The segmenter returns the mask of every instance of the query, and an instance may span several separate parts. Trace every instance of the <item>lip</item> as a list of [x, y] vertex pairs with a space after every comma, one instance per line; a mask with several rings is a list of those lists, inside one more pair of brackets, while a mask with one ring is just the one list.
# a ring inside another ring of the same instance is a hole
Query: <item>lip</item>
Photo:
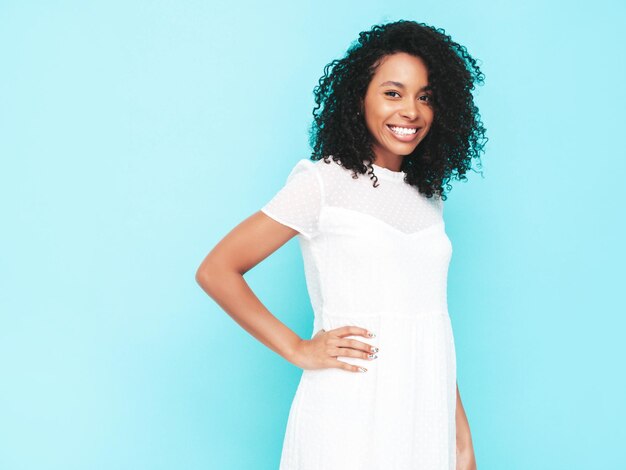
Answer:
[[404, 125], [387, 124], [388, 126], [395, 127], [401, 127], [405, 128], [414, 129], [419, 128], [418, 126]]
[[[396, 126], [392, 124], [386, 125], [388, 132], [392, 135], [398, 140], [402, 142], [410, 142], [416, 139], [416, 138], [420, 132], [421, 128], [414, 126], [408, 126], [404, 125], [400, 126]], [[418, 129], [414, 134], [403, 135], [399, 135], [394, 132], [390, 129], [390, 126], [397, 127], [401, 127], [413, 129]]]

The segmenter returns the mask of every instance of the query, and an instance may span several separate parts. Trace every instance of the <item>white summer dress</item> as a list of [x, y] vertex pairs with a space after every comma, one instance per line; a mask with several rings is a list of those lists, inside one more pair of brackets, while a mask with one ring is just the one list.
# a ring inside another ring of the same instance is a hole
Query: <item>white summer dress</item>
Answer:
[[340, 356], [338, 360], [368, 368], [367, 372], [353, 372], [336, 368], [304, 370], [289, 412], [279, 470], [456, 470], [456, 358], [452, 327], [447, 308], [447, 276], [453, 247], [445, 232], [441, 197], [428, 198], [404, 181], [405, 173], [373, 165], [379, 187], [374, 187], [369, 174], [359, 174], [355, 180], [351, 173], [329, 157], [330, 162], [301, 159], [293, 168], [285, 184], [261, 210], [275, 220], [298, 231], [307, 287], [314, 313], [312, 337], [321, 329], [328, 331], [346, 325], [363, 327], [375, 333], [376, 337], [346, 336], [379, 347], [378, 358], [372, 360]]

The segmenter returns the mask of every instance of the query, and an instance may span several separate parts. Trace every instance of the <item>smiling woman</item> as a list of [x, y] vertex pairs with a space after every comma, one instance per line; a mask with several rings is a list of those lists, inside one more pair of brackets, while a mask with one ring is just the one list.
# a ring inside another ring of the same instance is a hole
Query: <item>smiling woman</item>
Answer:
[[383, 57], [375, 67], [376, 71], [367, 89], [362, 108], [366, 125], [373, 141], [372, 146], [378, 165], [399, 171], [405, 155], [411, 154], [428, 133], [433, 122], [433, 110], [430, 103], [431, 92], [428, 83], [428, 70], [422, 58], [402, 52]]
[[[406, 172], [406, 182], [428, 197], [437, 194], [446, 199], [446, 190], [451, 190], [450, 179], [466, 180], [465, 174], [471, 169], [473, 160], [481, 167], [480, 156], [487, 141], [486, 132], [472, 95], [475, 84], [483, 84], [484, 76], [473, 57], [441, 29], [411, 21], [398, 22], [374, 26], [371, 30], [362, 32], [343, 58], [334, 60], [325, 67], [325, 72], [314, 91], [316, 106], [313, 111], [314, 121], [310, 130], [310, 142], [313, 149], [312, 160], [327, 159], [331, 154], [356, 175], [367, 173], [373, 176], [373, 186], [377, 186], [377, 177], [372, 163]], [[406, 131], [392, 132], [387, 125], [418, 129], [414, 139], [393, 138]]]
[[[303, 371], [288, 417], [279, 470], [472, 470], [476, 468], [470, 431], [456, 382], [456, 355], [452, 327], [447, 307], [447, 275], [453, 247], [445, 231], [443, 185], [454, 171], [462, 175], [481, 149], [484, 131], [469, 91], [481, 73], [470, 55], [440, 30], [418, 23], [402, 20], [365, 31], [343, 59], [333, 62], [315, 90], [316, 106], [311, 134], [313, 156], [296, 162], [283, 187], [261, 209], [237, 226], [209, 253], [195, 276], [200, 285], [249, 333]], [[250, 290], [242, 275], [297, 234], [302, 248], [307, 286], [314, 312], [312, 337], [302, 339], [270, 313]], [[371, 181], [359, 175], [367, 171]]]

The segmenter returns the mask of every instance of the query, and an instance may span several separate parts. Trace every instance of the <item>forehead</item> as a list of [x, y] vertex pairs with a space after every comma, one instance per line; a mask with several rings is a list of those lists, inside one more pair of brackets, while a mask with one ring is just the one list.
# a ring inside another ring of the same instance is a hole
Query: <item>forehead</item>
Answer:
[[373, 79], [379, 82], [383, 82], [387, 80], [391, 80], [406, 83], [418, 83], [422, 84], [428, 81], [428, 70], [426, 65], [422, 58], [404, 52], [400, 52], [385, 56], [380, 60], [376, 69]]

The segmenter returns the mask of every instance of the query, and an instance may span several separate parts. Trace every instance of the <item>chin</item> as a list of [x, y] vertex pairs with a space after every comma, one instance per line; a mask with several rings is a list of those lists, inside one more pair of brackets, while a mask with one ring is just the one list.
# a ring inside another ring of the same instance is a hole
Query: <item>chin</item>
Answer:
[[411, 154], [415, 151], [418, 146], [417, 144], [416, 146], [414, 146], [409, 149], [404, 148], [402, 149], [398, 149], [392, 153], [394, 153], [400, 156], [407, 156]]

